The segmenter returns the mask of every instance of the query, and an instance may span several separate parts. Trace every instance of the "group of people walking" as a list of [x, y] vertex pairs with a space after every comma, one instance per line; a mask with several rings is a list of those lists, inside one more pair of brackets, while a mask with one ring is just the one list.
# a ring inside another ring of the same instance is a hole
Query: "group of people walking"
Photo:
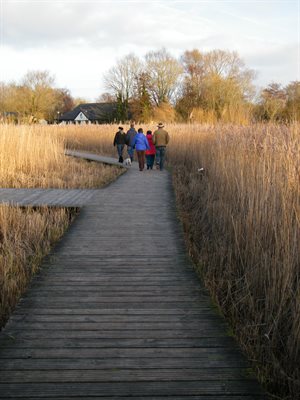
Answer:
[[169, 142], [169, 134], [164, 128], [163, 123], [159, 123], [153, 134], [151, 130], [148, 130], [145, 135], [142, 128], [139, 128], [136, 132], [134, 123], [131, 123], [130, 128], [125, 134], [124, 128], [120, 126], [118, 131], [115, 135], [113, 145], [117, 147], [118, 154], [120, 163], [123, 163], [123, 152], [126, 144], [129, 158], [132, 162], [134, 158], [134, 151], [136, 151], [139, 165], [139, 170], [143, 172], [145, 165], [145, 158], [148, 171], [153, 168], [155, 160], [157, 169], [163, 170], [166, 148]]

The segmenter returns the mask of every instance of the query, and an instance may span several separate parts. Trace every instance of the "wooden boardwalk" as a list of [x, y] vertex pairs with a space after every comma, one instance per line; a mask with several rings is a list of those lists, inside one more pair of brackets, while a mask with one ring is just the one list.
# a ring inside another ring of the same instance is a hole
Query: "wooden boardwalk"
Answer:
[[11, 188], [6, 189], [0, 188], [0, 203], [3, 203], [15, 206], [31, 206], [35, 207], [42, 206], [71, 207], [80, 207], [88, 203], [97, 190], [91, 189], [9, 189]]
[[139, 171], [135, 164], [114, 183], [102, 190], [95, 191], [63, 239], [45, 261], [40, 273], [34, 278], [30, 288], [22, 299], [0, 336], [0, 399], [70, 400], [75, 399], [148, 399], [252, 400], [267, 399], [255, 379], [250, 376], [247, 363], [230, 336], [224, 320], [216, 313], [204, 288], [200, 283], [185, 253], [182, 231], [177, 219], [170, 177], [166, 171]]

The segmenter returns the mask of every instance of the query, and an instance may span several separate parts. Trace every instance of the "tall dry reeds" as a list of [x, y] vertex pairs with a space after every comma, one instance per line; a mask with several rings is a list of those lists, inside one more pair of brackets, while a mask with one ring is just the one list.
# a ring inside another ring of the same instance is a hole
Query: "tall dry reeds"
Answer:
[[[296, 399], [300, 392], [300, 221], [300, 137], [297, 126], [256, 125], [248, 127], [220, 126], [204, 130], [199, 126], [191, 126], [187, 129], [174, 132], [174, 139], [169, 150], [169, 162], [173, 167], [174, 185], [191, 252], [202, 276], [226, 317], [230, 320], [236, 334], [251, 359], [257, 362], [261, 379], [265, 381], [273, 393], [280, 393], [290, 399]], [[204, 167], [204, 173], [197, 170]]]
[[[107, 155], [117, 156], [117, 152], [113, 145], [114, 134], [118, 131], [118, 125], [113, 125], [107, 124], [101, 125], [85, 124], [83, 125], [59, 125], [55, 132], [64, 142], [66, 147], [75, 150], [84, 150], [100, 154]], [[124, 125], [124, 129], [126, 130], [126, 125]]]
[[[65, 156], [64, 152], [66, 144], [57, 125], [51, 126], [27, 126], [1, 125], [0, 134], [0, 187], [5, 187], [18, 188], [22, 187], [31, 188], [37, 187], [44, 188], [90, 188], [102, 186], [116, 178], [122, 171], [117, 168], [97, 163], [88, 163], [84, 161]], [[73, 129], [69, 127], [68, 131], [71, 136]]]

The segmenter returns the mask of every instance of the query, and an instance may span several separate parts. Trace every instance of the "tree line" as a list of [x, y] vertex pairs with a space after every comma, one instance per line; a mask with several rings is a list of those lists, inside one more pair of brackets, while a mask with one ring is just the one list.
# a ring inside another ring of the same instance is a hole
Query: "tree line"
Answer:
[[[240, 123], [255, 121], [277, 121], [288, 122], [300, 119], [300, 81], [291, 82], [285, 87], [278, 83], [272, 83], [258, 92], [253, 83], [257, 73], [247, 67], [237, 52], [218, 50], [201, 52], [197, 49], [185, 51], [179, 59], [175, 58], [165, 49], [148, 52], [142, 59], [131, 53], [122, 58], [104, 74], [103, 79], [106, 91], [98, 97], [97, 102], [117, 102], [116, 120], [121, 121], [132, 119], [142, 122], [157, 120], [184, 122], [214, 123], [218, 121]], [[0, 84], [1, 95], [0, 100], [0, 112], [14, 111], [21, 119], [29, 121], [43, 118], [50, 122], [55, 120], [61, 114], [73, 108], [81, 102], [87, 102], [83, 99], [74, 99], [68, 89], [58, 89], [54, 87], [54, 78], [46, 71], [32, 71], [27, 73], [20, 83]]]
[[7, 83], [0, 82], [0, 118], [6, 121], [25, 123], [33, 123], [43, 119], [49, 122], [53, 122], [58, 119], [59, 115], [74, 108], [78, 104], [86, 101], [83, 99], [74, 99], [71, 95], [69, 90], [64, 88], [55, 88], [55, 78], [47, 71], [29, 71], [21, 80], [19, 83]]
[[108, 92], [103, 96], [118, 101], [120, 121], [127, 118], [129, 110], [132, 114], [133, 119], [144, 122], [154, 119], [161, 119], [167, 121], [194, 122], [205, 122], [214, 123], [218, 121], [242, 123], [252, 121], [291, 121], [300, 119], [300, 81], [295, 81], [284, 87], [278, 83], [272, 83], [258, 93], [254, 84], [256, 73], [247, 67], [236, 51], [213, 50], [208, 52], [201, 52], [197, 49], [186, 51], [178, 60], [164, 49], [158, 51], [148, 52], [142, 60], [133, 54], [129, 54], [118, 61], [104, 76], [104, 82]]

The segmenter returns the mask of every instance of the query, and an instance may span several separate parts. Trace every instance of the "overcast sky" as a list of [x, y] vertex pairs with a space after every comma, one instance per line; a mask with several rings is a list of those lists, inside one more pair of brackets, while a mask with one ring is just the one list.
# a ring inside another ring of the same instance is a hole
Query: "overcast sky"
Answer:
[[0, 58], [0, 80], [7, 82], [14, 81], [19, 82], [28, 70], [48, 70], [56, 78], [56, 86], [70, 89], [73, 96], [79, 96], [92, 101], [104, 91], [102, 74], [117, 62], [116, 60], [131, 52], [142, 57], [146, 52], [164, 47], [177, 58], [186, 50], [197, 48], [201, 51], [208, 51], [213, 49], [236, 50], [248, 66], [258, 72], [256, 83], [258, 87], [276, 81], [284, 85], [293, 80], [300, 80], [300, 51], [299, 47], [300, 27], [299, 20], [300, 0], [245, 0], [217, 1], [187, 0], [183, 1], [169, 0], [78, 0], [0, 0], [0, 35], [1, 39]]

